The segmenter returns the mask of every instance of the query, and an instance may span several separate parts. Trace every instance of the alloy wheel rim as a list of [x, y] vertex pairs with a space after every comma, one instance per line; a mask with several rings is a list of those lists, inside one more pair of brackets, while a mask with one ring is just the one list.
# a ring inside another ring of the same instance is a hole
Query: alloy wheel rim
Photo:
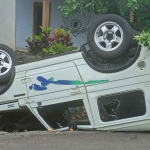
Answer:
[[3, 50], [0, 49], [0, 76], [7, 74], [10, 70], [12, 66], [12, 60], [9, 54]]
[[104, 51], [113, 51], [115, 50], [122, 44], [123, 40], [123, 31], [122, 29], [117, 23], [113, 22], [106, 22], [104, 23], [99, 25], [96, 30], [94, 35], [94, 39], [96, 44], [98, 47], [99, 48]]

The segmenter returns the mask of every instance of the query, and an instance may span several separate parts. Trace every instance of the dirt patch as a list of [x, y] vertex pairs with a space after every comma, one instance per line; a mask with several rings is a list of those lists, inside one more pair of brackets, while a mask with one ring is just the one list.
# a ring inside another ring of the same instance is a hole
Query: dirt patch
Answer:
[[19, 62], [20, 66], [22, 64], [29, 63], [35, 61], [39, 59], [41, 59], [41, 58], [39, 55], [37, 58], [34, 56], [29, 55], [27, 52], [28, 51], [19, 50], [15, 50], [18, 57]]

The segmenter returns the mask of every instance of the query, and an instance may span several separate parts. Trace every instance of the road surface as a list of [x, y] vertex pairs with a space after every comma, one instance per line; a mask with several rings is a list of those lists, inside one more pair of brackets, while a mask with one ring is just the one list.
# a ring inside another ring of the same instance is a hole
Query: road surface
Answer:
[[96, 132], [88, 131], [84, 132], [80, 131], [72, 132], [66, 132], [50, 133], [43, 131], [33, 131], [35, 132], [17, 133], [6, 133], [0, 132], [0, 150], [149, 150], [150, 148], [150, 133], [132, 133], [122, 132]]

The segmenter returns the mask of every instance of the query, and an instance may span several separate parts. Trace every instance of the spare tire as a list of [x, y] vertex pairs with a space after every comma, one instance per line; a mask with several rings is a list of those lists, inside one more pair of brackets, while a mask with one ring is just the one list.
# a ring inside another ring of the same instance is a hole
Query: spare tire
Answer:
[[11, 78], [12, 70], [14, 66], [18, 65], [18, 59], [16, 54], [14, 50], [11, 48], [3, 44], [0, 44], [0, 83], [2, 83], [6, 82]]
[[95, 54], [104, 59], [114, 59], [119, 57], [129, 50], [133, 40], [133, 33], [132, 29], [126, 20], [119, 16], [111, 14], [105, 14], [107, 15], [103, 15], [94, 22], [93, 23], [89, 29], [87, 38], [88, 42], [90, 48]]

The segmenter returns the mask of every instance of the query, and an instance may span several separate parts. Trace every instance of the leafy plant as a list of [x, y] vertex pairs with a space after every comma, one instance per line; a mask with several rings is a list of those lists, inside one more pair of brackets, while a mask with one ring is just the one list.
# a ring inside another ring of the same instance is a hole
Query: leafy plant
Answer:
[[120, 6], [120, 12], [122, 17], [123, 17], [131, 24], [132, 28], [133, 28], [139, 31], [146, 30], [149, 28], [150, 28], [150, 15], [148, 15], [150, 12], [150, 1], [148, 0], [125, 0], [123, 5]]
[[77, 49], [77, 47], [72, 47], [74, 46], [67, 47], [66, 44], [58, 43], [55, 42], [54, 45], [47, 48], [44, 48], [43, 51], [50, 54], [54, 55], [66, 52], [71, 51]]
[[49, 36], [51, 32], [52, 29], [50, 27], [44, 28], [43, 29], [40, 25], [40, 27], [42, 30], [42, 31], [40, 35], [37, 35], [33, 36], [33, 40], [32, 41], [30, 37], [27, 38], [29, 39], [26, 39], [26, 41], [28, 45], [27, 47], [28, 49], [29, 54], [34, 55], [37, 57], [37, 55], [41, 55], [44, 56], [43, 49], [44, 48], [50, 47], [49, 46]]
[[71, 41], [72, 39], [70, 35], [70, 31], [68, 29], [67, 31], [62, 28], [58, 29], [59, 28], [55, 28], [53, 33], [50, 37], [49, 41], [51, 46], [48, 47], [43, 49], [44, 52], [54, 55], [70, 51], [77, 49], [77, 47], [73, 47], [73, 42]]
[[67, 46], [68, 47], [73, 45], [73, 42], [71, 41], [72, 39], [70, 35], [70, 30], [65, 31], [63, 28], [60, 29], [56, 28], [58, 29], [54, 29], [54, 32], [52, 37], [51, 35], [50, 42], [53, 46], [54, 43], [60, 43]]
[[72, 39], [70, 35], [70, 31], [69, 30], [67, 31], [61, 28], [59, 29], [54, 29], [54, 31], [52, 34], [52, 30], [49, 26], [49, 28], [42, 28], [41, 26], [42, 31], [40, 35], [37, 35], [33, 37], [33, 40], [30, 39], [32, 38], [29, 38], [25, 41], [28, 43], [28, 47], [29, 53], [36, 56], [41, 54], [43, 57], [48, 54], [49, 55], [53, 55], [65, 52], [70, 51], [77, 49], [77, 47], [73, 47], [73, 42], [71, 41]]
[[116, 7], [113, 9], [112, 5], [113, 6], [117, 6], [117, 0], [65, 0], [63, 6], [60, 6], [58, 7], [63, 13], [66, 17], [70, 16], [77, 12], [81, 13], [82, 14], [83, 14], [85, 10], [86, 11], [98, 13], [107, 13], [110, 9], [113, 13], [113, 10], [114, 12], [118, 11], [118, 8]]
[[143, 31], [142, 32], [140, 35], [136, 36], [135, 37], [135, 38], [141, 46], [142, 45], [143, 45], [149, 48], [150, 50], [150, 28], [147, 32]]
[[14, 135], [16, 136], [18, 132], [19, 134], [19, 130], [15, 128], [16, 129], [13, 129], [12, 133], [16, 134]]
[[134, 15], [136, 8], [137, 10], [139, 6], [137, 0], [128, 0], [126, 6], [127, 4], [127, 6], [130, 10], [130, 22], [133, 23], [134, 21]]
[[143, 29], [147, 29], [150, 28], [150, 15], [148, 15], [150, 12], [150, 0], [125, 0], [121, 1], [121, 3], [119, 6], [118, 0], [64, 0], [64, 5], [58, 7], [63, 13], [67, 18], [77, 12], [82, 14], [86, 11], [104, 14], [115, 14], [120, 15], [123, 17], [131, 24], [132, 28], [137, 29], [135, 30], [142, 31]]

